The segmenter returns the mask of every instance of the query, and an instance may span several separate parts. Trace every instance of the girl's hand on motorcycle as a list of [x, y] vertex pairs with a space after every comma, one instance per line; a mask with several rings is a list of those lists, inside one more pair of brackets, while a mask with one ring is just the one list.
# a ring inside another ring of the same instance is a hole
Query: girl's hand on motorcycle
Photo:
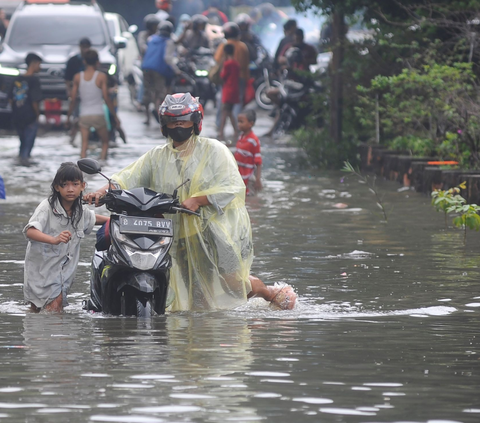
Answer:
[[105, 195], [105, 194], [98, 191], [96, 192], [94, 192], [86, 194], [83, 196], [83, 200], [87, 202], [89, 204], [95, 204], [96, 207], [99, 207], [99, 202]]

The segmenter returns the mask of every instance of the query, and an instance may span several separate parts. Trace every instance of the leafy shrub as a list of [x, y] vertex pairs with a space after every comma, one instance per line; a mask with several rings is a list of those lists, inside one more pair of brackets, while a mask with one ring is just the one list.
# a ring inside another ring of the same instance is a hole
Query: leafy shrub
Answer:
[[304, 150], [307, 156], [310, 165], [324, 169], [337, 169], [341, 167], [346, 160], [354, 163], [358, 163], [358, 153], [357, 149], [358, 145], [350, 140], [339, 143], [335, 143], [331, 138], [328, 132], [328, 128], [317, 128], [313, 126], [296, 130], [293, 135], [293, 141], [296, 145]]
[[360, 105], [355, 108], [358, 117], [363, 125], [373, 131], [375, 127], [375, 116], [378, 111], [383, 138], [394, 140], [389, 145], [404, 146], [415, 154], [426, 155], [434, 155], [459, 161], [464, 167], [480, 167], [480, 101], [471, 63], [455, 63], [451, 65], [443, 65], [434, 63], [416, 68], [403, 69], [401, 73], [391, 76], [377, 76], [373, 78], [369, 87], [358, 86]]

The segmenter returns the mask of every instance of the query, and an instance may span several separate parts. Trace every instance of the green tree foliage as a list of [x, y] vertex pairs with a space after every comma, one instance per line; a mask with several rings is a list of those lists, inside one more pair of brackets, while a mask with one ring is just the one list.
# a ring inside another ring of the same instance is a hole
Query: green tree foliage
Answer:
[[[344, 147], [345, 141], [353, 144], [375, 138], [375, 101], [378, 94], [381, 125], [381, 139], [404, 145], [417, 154], [435, 153], [447, 158], [455, 158], [466, 167], [478, 162], [479, 136], [477, 83], [480, 72], [480, 50], [476, 42], [480, 39], [480, 0], [461, 1], [443, 0], [291, 0], [298, 10], [315, 9], [332, 19], [336, 13], [342, 13], [346, 20], [360, 14], [366, 27], [370, 29], [372, 35], [360, 42], [350, 42], [346, 39], [330, 43], [330, 48], [335, 56], [338, 42], [342, 42], [341, 62], [332, 60], [325, 83], [325, 96], [315, 98], [316, 114], [323, 113], [323, 128], [307, 128], [302, 132], [312, 131], [311, 137], [303, 136], [303, 144], [312, 144], [319, 140], [321, 145], [333, 144], [333, 148], [348, 152]], [[342, 137], [336, 138], [332, 127], [338, 120], [332, 119], [332, 109], [342, 108], [340, 115]], [[341, 74], [342, 101], [334, 100], [339, 96], [338, 85], [333, 82]], [[327, 157], [318, 157], [319, 162], [329, 162]], [[333, 150], [318, 147], [317, 152]], [[345, 156], [343, 159], [355, 161], [354, 157]], [[331, 154], [337, 161], [339, 155]], [[357, 86], [364, 87], [358, 93]]]
[[359, 104], [356, 110], [361, 123], [373, 130], [375, 123], [374, 115], [378, 109], [384, 137], [393, 141], [389, 146], [394, 146], [399, 139], [411, 139], [413, 153], [438, 155], [445, 158], [458, 160], [463, 166], [479, 167], [480, 163], [480, 112], [478, 90], [471, 63], [455, 63], [451, 66], [433, 63], [419, 68], [403, 69], [399, 74], [391, 76], [377, 76], [372, 81], [369, 88], [359, 86]]

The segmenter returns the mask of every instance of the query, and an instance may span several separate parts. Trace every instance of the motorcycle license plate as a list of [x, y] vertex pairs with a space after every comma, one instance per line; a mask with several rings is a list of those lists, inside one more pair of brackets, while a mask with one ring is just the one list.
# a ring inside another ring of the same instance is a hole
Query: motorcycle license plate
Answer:
[[146, 234], [156, 234], [166, 236], [173, 236], [172, 219], [156, 218], [150, 218], [131, 216], [120, 216], [119, 220], [120, 230], [121, 233]]

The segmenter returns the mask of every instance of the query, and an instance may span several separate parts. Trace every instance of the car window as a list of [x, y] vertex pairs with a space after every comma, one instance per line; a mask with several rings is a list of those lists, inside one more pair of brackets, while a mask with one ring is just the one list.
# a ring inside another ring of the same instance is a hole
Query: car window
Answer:
[[106, 41], [103, 27], [100, 19], [88, 17], [66, 16], [19, 16], [13, 23], [9, 37], [7, 41], [10, 47], [14, 49], [20, 49], [34, 45], [78, 45], [79, 40], [84, 37], [88, 37], [94, 46], [102, 46], [106, 45]]
[[115, 30], [115, 22], [112, 20], [108, 19], [106, 20], [110, 36], [113, 37], [117, 36], [116, 35]]
[[129, 27], [127, 23], [123, 17], [120, 17], [119, 19], [121, 31], [122, 33], [127, 32]]

